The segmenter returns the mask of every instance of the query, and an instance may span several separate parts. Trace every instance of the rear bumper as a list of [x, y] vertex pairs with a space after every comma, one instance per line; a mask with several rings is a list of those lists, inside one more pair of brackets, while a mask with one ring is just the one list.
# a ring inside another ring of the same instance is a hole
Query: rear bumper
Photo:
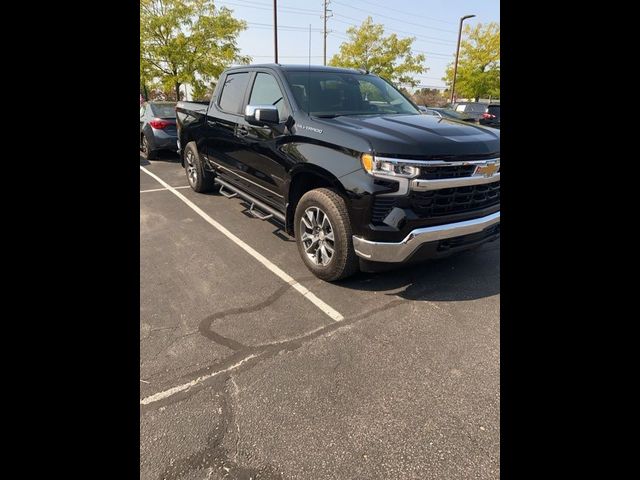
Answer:
[[353, 243], [356, 254], [362, 258], [374, 262], [397, 263], [405, 262], [419, 249], [426, 243], [434, 242], [479, 233], [500, 223], [500, 213], [499, 211], [483, 217], [449, 224], [414, 229], [400, 242], [379, 242], [367, 240], [357, 236], [353, 235]]
[[177, 147], [177, 132], [174, 130], [168, 132], [164, 130], [157, 129], [153, 129], [153, 148], [158, 150], [165, 149], [169, 150], [176, 151]]

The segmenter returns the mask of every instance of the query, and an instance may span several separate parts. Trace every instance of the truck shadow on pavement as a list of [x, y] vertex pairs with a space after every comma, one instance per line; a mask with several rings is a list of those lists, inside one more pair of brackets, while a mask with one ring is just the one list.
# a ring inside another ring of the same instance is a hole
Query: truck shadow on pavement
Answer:
[[334, 284], [347, 289], [376, 292], [383, 292], [387, 295], [415, 301], [456, 301], [473, 300], [500, 294], [500, 243], [498, 239], [477, 250], [458, 253], [450, 257], [413, 264], [378, 273], [359, 273], [353, 277]]

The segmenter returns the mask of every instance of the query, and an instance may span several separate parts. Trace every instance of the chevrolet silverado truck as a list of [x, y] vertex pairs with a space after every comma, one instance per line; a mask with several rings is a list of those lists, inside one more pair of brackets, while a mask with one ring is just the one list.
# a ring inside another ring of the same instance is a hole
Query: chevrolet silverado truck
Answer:
[[360, 270], [375, 271], [376, 267], [449, 255], [500, 238], [500, 133], [496, 129], [421, 114], [416, 105], [386, 80], [365, 71], [319, 66], [266, 64], [230, 68], [221, 74], [210, 102], [177, 102], [178, 150], [189, 184], [197, 192], [214, 192], [243, 199], [253, 217], [275, 220], [296, 240], [301, 259], [316, 276], [329, 282], [345, 278]]

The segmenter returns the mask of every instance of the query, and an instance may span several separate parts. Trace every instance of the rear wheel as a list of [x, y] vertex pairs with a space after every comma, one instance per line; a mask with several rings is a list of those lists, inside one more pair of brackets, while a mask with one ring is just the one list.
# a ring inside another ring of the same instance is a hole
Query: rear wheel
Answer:
[[156, 151], [152, 149], [149, 141], [146, 134], [142, 134], [142, 143], [141, 148], [143, 155], [146, 159], [151, 160], [157, 158], [157, 151]]
[[214, 174], [204, 169], [204, 164], [197, 150], [195, 142], [190, 142], [185, 146], [184, 157], [184, 167], [189, 184], [194, 191], [201, 193], [214, 191], [217, 189], [213, 180], [214, 178]]
[[353, 248], [351, 227], [345, 200], [336, 191], [325, 188], [308, 191], [300, 200], [296, 208], [294, 223], [296, 240], [299, 252], [307, 268], [318, 277], [327, 281], [333, 281], [345, 278], [352, 275], [358, 271], [358, 259]]

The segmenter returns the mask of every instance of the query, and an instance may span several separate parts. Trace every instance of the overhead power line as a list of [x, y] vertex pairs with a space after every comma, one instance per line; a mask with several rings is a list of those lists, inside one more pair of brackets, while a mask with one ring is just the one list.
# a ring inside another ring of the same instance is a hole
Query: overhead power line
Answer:
[[[223, 6], [227, 6], [227, 5], [244, 7], [254, 9], [272, 11], [273, 9], [269, 7], [256, 6], [259, 5], [264, 5], [262, 4], [256, 4], [252, 2], [249, 4], [241, 4], [230, 2], [224, 1], [226, 2], [216, 2]], [[278, 10], [284, 13], [295, 14], [299, 15], [312, 16], [317, 16], [318, 13], [309, 13], [305, 13], [308, 11], [295, 11], [279, 7]], [[310, 10], [309, 10], [309, 12], [314, 12]]]
[[[426, 39], [432, 43], [447, 44], [455, 45], [457, 43], [453, 41], [444, 40], [440, 38], [436, 37], [432, 37], [407, 31], [400, 30], [393, 28], [389, 28], [388, 25], [384, 25], [386, 30], [392, 33], [402, 33], [416, 37], [418, 39]], [[357, 27], [361, 26], [361, 22], [357, 19], [340, 14], [334, 14], [339, 17], [354, 21], [359, 23], [351, 23], [336, 19], [333, 20], [352, 26]]]
[[[302, 27], [290, 25], [282, 25], [278, 24], [278, 29], [283, 28], [288, 28], [301, 29], [304, 31], [309, 31], [308, 27]], [[270, 28], [274, 28], [272, 24], [263, 23], [251, 22], [247, 22], [248, 25], [257, 26], [266, 26]], [[316, 28], [311, 30], [318, 32], [322, 32], [322, 29], [318, 28]]]
[[[308, 55], [300, 55], [296, 56], [292, 55], [288, 56], [289, 55], [279, 55], [279, 58], [305, 58], [305, 59], [309, 57]], [[271, 58], [274, 56], [272, 55], [257, 55], [245, 54], [251, 57], [262, 58]], [[312, 58], [320, 58], [323, 56], [321, 55], [311, 55]]]
[[388, 5], [381, 4], [374, 2], [370, 0], [355, 0], [368, 5], [366, 6], [372, 5], [377, 6], [382, 8], [386, 11], [391, 11], [410, 16], [416, 18], [416, 17], [423, 18], [442, 23], [444, 24], [457, 25], [457, 22], [453, 21], [444, 20], [420, 14], [413, 12], [409, 12], [389, 7]]
[[[285, 5], [279, 2], [278, 10], [286, 9], [287, 10], [293, 10], [303, 12], [311, 13], [317, 16], [319, 10], [308, 9]], [[244, 5], [234, 4], [239, 6], [256, 6], [266, 7], [271, 10], [272, 6], [270, 3], [264, 3], [247, 0], [232, 0], [235, 2], [240, 2]], [[227, 0], [223, 0], [221, 1], [217, 0], [216, 3], [224, 4], [225, 3], [233, 4], [232, 2], [227, 2]], [[245, 5], [244, 4], [249, 4]]]
[[[435, 27], [427, 26], [418, 23], [410, 22], [404, 19], [400, 19], [395, 17], [391, 17], [387, 15], [373, 11], [369, 8], [367, 8], [367, 12], [370, 12], [371, 14], [390, 19], [391, 20], [402, 22], [404, 24], [416, 26], [422, 28], [424, 28], [446, 32], [457, 33], [456, 31], [448, 30]], [[362, 12], [364, 8], [360, 7], [355, 7], [341, 2], [335, 1], [335, 5], [339, 5], [356, 10]]]

